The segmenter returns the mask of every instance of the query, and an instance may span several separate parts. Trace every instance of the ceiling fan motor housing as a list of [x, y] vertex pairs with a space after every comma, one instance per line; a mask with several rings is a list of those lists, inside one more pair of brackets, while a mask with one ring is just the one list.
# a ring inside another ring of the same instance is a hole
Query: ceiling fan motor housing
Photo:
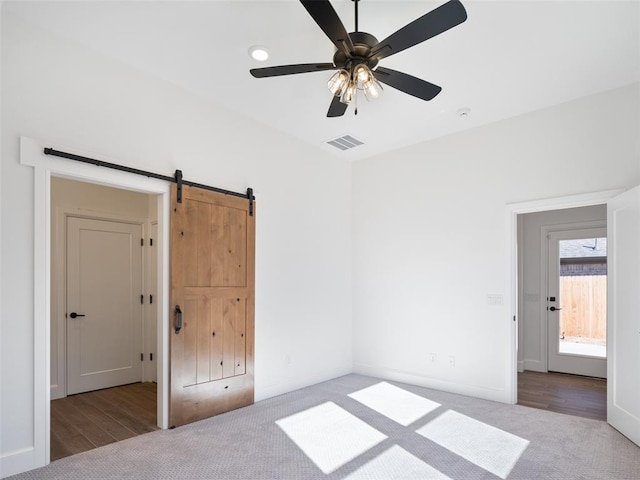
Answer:
[[348, 55], [344, 50], [338, 49], [334, 55], [333, 62], [336, 67], [348, 70], [353, 66], [360, 64], [365, 64], [372, 70], [378, 63], [377, 57], [369, 58], [372, 48], [378, 44], [377, 38], [370, 34], [365, 32], [350, 32], [349, 36], [354, 47], [353, 52]]

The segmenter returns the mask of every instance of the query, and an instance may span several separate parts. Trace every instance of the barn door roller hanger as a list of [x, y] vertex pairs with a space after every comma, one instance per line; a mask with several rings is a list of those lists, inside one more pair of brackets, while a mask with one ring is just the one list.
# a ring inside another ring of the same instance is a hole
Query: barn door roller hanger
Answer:
[[253, 207], [255, 199], [252, 188], [247, 188], [246, 193], [239, 193], [210, 186], [184, 180], [183, 175], [181, 170], [176, 170], [174, 176], [166, 176], [151, 172], [86, 157], [56, 150], [51, 148], [44, 148], [44, 154], [63, 158], [117, 170], [166, 181], [177, 184], [177, 199], [178, 203], [182, 203], [182, 186], [185, 185], [224, 194], [248, 199], [249, 203], [249, 215], [253, 217]]

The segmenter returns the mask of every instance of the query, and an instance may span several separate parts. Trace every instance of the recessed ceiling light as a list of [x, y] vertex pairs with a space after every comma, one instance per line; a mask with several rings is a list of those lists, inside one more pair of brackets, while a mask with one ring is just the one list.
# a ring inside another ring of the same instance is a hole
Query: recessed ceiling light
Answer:
[[259, 45], [255, 45], [249, 48], [249, 53], [252, 58], [258, 61], [265, 61], [269, 58], [269, 54], [267, 49], [263, 46]]

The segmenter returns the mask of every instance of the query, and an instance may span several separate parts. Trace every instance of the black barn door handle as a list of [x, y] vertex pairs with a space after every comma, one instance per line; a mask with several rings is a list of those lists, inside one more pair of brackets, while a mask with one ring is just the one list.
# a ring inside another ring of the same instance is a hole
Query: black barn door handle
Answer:
[[178, 334], [182, 328], [183, 324], [182, 312], [179, 305], [176, 305], [175, 309], [176, 319], [175, 333]]

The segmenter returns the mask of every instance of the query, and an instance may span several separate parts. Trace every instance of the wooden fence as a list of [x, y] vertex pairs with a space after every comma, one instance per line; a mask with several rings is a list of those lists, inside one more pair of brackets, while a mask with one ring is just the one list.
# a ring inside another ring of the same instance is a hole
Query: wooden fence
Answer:
[[580, 337], [597, 340], [606, 340], [606, 309], [607, 303], [606, 274], [596, 276], [560, 276], [560, 297], [562, 310], [560, 312], [560, 331], [564, 333], [564, 337]]

